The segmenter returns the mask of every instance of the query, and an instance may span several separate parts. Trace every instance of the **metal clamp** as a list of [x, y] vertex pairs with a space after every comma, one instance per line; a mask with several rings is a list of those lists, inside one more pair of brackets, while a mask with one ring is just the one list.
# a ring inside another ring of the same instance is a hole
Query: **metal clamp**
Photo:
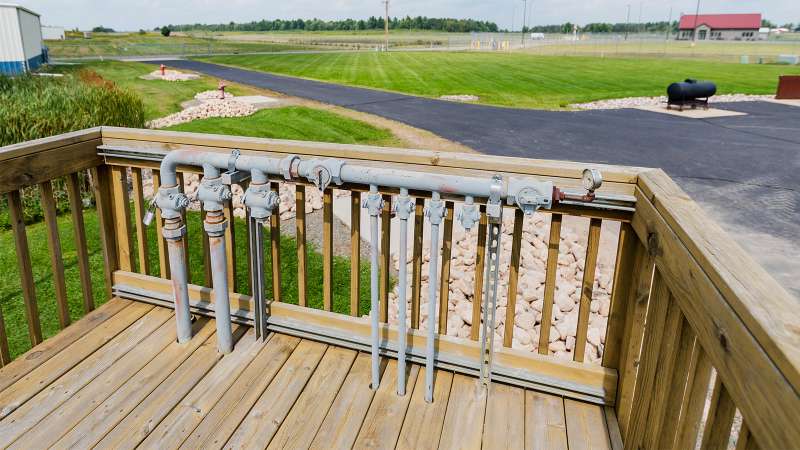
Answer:
[[486, 207], [486, 212], [489, 223], [499, 223], [502, 219], [502, 213], [503, 207], [502, 203], [503, 181], [501, 175], [494, 175], [492, 178], [492, 183], [490, 186], [490, 195]]
[[181, 217], [181, 213], [189, 204], [189, 200], [187, 196], [180, 191], [179, 187], [177, 185], [170, 187], [160, 187], [154, 201], [155, 205], [161, 210], [162, 219], [173, 219]]
[[444, 210], [444, 202], [441, 200], [438, 192], [433, 192], [431, 200], [428, 202], [428, 206], [425, 209], [425, 216], [428, 217], [429, 221], [432, 225], [438, 225], [440, 224], [445, 213]]
[[459, 212], [457, 217], [463, 228], [469, 230], [473, 228], [475, 224], [480, 220], [480, 213], [478, 207], [474, 202], [473, 197], [469, 196], [465, 198], [465, 202]]
[[384, 202], [381, 195], [377, 190], [373, 191], [371, 190], [364, 201], [362, 207], [368, 210], [370, 216], [379, 216], [384, 206]]
[[401, 189], [401, 194], [399, 195], [394, 203], [393, 212], [399, 219], [403, 220], [407, 220], [411, 215], [414, 209], [414, 204], [411, 199], [408, 193], [407, 189]]
[[553, 190], [553, 186], [552, 182], [531, 182], [530, 180], [515, 178], [511, 177], [508, 182], [508, 188], [507, 203], [510, 205], [516, 205], [527, 215], [533, 214], [540, 208], [550, 209], [552, 205]]
[[238, 149], [233, 149], [230, 154], [227, 165], [227, 171], [221, 174], [222, 183], [227, 185], [240, 184], [250, 178], [250, 173], [247, 171], [236, 170], [236, 164], [242, 152]]
[[286, 180], [292, 180], [294, 176], [293, 175], [292, 170], [295, 162], [300, 160], [300, 157], [296, 155], [289, 155], [281, 160], [280, 165], [280, 170], [282, 174]]

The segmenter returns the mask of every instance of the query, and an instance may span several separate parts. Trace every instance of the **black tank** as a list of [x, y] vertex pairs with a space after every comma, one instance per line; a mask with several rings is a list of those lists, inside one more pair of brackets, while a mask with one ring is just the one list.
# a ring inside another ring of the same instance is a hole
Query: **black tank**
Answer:
[[713, 82], [707, 81], [700, 81], [692, 79], [687, 79], [683, 82], [678, 82], [670, 84], [667, 89], [668, 98], [670, 102], [679, 102], [701, 98], [707, 98], [713, 96], [716, 92], [716, 86]]

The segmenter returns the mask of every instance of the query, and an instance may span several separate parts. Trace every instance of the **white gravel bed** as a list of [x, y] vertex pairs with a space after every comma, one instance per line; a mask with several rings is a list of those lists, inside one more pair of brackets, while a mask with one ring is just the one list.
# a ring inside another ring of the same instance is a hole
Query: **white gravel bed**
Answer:
[[479, 100], [479, 97], [475, 95], [443, 95], [438, 98], [444, 100], [460, 102], [475, 102]]
[[184, 73], [179, 71], [170, 69], [166, 69], [162, 76], [161, 71], [162, 70], [158, 69], [140, 77], [140, 78], [148, 80], [178, 81], [185, 81], [189, 80], [198, 79], [200, 75], [188, 73]]
[[[603, 100], [586, 103], [570, 104], [568, 107], [583, 110], [602, 110], [611, 109], [632, 108], [644, 106], [649, 106], [666, 105], [667, 99], [666, 95], [656, 97], [633, 97]], [[709, 99], [709, 103], [732, 102], [757, 101], [761, 101], [769, 99], [774, 99], [774, 95], [727, 94], [713, 96]]]

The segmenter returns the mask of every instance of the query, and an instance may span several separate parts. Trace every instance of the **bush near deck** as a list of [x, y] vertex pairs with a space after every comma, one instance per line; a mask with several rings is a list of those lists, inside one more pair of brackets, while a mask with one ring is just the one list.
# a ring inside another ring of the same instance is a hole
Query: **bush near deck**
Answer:
[[532, 55], [518, 53], [441, 52], [362, 52], [354, 53], [290, 54], [233, 56], [220, 56], [197, 59], [268, 72], [431, 97], [446, 95], [469, 94], [479, 96], [481, 103], [514, 107], [559, 109], [571, 104], [614, 98], [664, 95], [669, 83], [689, 78], [706, 79], [717, 83], [719, 93], [770, 94], [775, 92], [779, 74], [800, 74], [800, 67], [777, 65], [738, 64], [709, 61], [673, 59], [636, 59]]

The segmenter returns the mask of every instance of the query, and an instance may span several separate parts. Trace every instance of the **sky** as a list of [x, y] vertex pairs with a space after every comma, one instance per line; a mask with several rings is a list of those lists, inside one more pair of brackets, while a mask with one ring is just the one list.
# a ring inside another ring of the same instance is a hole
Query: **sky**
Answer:
[[[283, 18], [318, 18], [322, 19], [363, 18], [383, 15], [382, 0], [140, 0], [9, 0], [41, 14], [43, 24], [85, 29], [100, 25], [123, 31], [150, 29], [165, 24], [248, 22], [254, 20]], [[696, 7], [696, 0], [528, 0], [529, 26], [570, 22], [580, 24], [592, 22], [625, 22], [629, 3], [631, 22], [668, 20], [671, 9], [673, 21], [682, 13], [693, 14]], [[496, 22], [502, 28], [521, 27], [524, 0], [390, 0], [390, 15], [469, 18]], [[701, 0], [700, 13], [742, 13], [761, 12], [766, 19], [782, 24], [787, 22], [800, 23], [800, 1], [796, 0]]]

